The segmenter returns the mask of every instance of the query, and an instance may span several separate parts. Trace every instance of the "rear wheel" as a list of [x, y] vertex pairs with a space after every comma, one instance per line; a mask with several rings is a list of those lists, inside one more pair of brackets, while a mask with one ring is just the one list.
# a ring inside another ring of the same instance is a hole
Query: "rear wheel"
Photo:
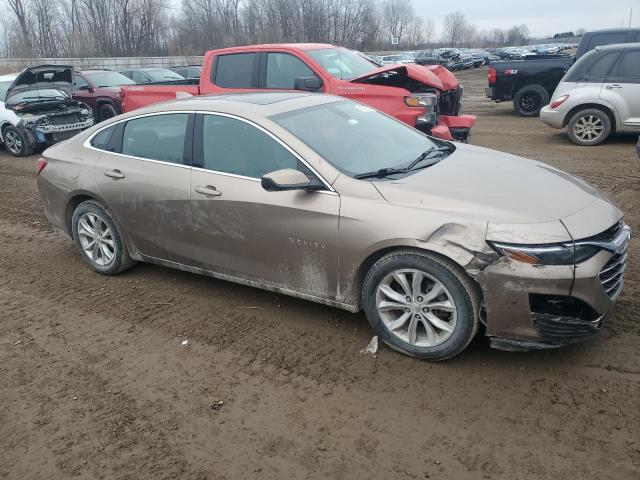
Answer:
[[98, 110], [98, 121], [101, 122], [119, 115], [116, 109], [112, 104], [106, 103], [100, 106]]
[[377, 261], [366, 275], [362, 290], [364, 310], [371, 326], [384, 342], [392, 348], [408, 355], [435, 361], [448, 359], [460, 353], [471, 341], [478, 329], [480, 298], [479, 289], [455, 263], [427, 252], [402, 251], [390, 254]]
[[101, 206], [98, 202], [91, 200], [82, 203], [76, 207], [72, 219], [72, 232], [74, 241], [86, 262], [97, 272], [107, 275], [115, 275], [131, 267], [135, 263], [131, 258], [117, 226], [108, 211]]
[[534, 84], [523, 87], [518, 91], [514, 97], [514, 107], [516, 111], [520, 116], [529, 117], [539, 116], [541, 109], [548, 104], [550, 99], [547, 91], [542, 86]]
[[22, 130], [12, 126], [8, 126], [3, 129], [3, 141], [8, 152], [13, 156], [17, 157], [28, 156], [33, 153], [33, 148], [25, 132]]
[[567, 125], [567, 132], [569, 137], [575, 144], [583, 146], [593, 146], [601, 143], [607, 139], [611, 132], [611, 121], [608, 115], [604, 111], [597, 109], [591, 108], [576, 112], [571, 118]]

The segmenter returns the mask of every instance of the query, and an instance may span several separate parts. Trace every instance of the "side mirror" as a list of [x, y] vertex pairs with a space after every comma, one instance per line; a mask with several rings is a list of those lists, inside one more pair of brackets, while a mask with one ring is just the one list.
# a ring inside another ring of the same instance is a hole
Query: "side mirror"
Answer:
[[264, 189], [271, 192], [276, 191], [305, 190], [311, 188], [311, 180], [301, 171], [293, 169], [282, 169], [262, 175], [261, 184]]
[[85, 91], [92, 92], [92, 88], [88, 85], [80, 85], [82, 86], [78, 87], [78, 90], [83, 91]]
[[323, 84], [320, 78], [315, 76], [311, 77], [296, 77], [294, 81], [294, 90], [309, 91], [314, 92], [318, 91], [322, 88]]

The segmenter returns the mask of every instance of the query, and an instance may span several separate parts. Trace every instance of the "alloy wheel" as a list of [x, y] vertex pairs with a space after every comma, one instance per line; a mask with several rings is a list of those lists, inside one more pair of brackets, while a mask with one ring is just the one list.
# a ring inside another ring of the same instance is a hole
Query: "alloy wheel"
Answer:
[[101, 216], [95, 213], [88, 212], [83, 214], [78, 220], [77, 225], [77, 232], [82, 248], [91, 261], [100, 266], [108, 266], [115, 260], [115, 248], [113, 235], [109, 226]]
[[604, 125], [601, 119], [592, 115], [581, 117], [574, 125], [574, 132], [577, 138], [584, 141], [591, 141], [600, 137], [604, 130]]
[[379, 285], [376, 292], [376, 307], [379, 315], [389, 332], [410, 345], [418, 347], [433, 347], [444, 343], [454, 332], [457, 319], [457, 311], [451, 294], [441, 282], [425, 272], [414, 269], [403, 269], [392, 272], [385, 277]]
[[520, 106], [522, 110], [528, 113], [534, 112], [540, 108], [542, 101], [540, 95], [534, 92], [530, 92], [523, 95], [520, 101]]
[[18, 134], [11, 130], [7, 130], [4, 135], [4, 142], [6, 147], [11, 153], [18, 154], [22, 151], [22, 140]]

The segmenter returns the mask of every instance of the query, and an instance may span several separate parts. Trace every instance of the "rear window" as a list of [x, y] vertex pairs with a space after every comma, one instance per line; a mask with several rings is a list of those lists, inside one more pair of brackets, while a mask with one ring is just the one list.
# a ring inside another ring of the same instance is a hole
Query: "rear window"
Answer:
[[640, 84], [640, 50], [633, 50], [631, 51], [627, 51], [621, 59], [618, 65], [617, 77], [624, 79], [635, 80]]
[[257, 61], [259, 57], [259, 53], [243, 53], [241, 54], [232, 54], [217, 56], [216, 61], [214, 83], [218, 86], [226, 88], [257, 88], [257, 77], [255, 74]]

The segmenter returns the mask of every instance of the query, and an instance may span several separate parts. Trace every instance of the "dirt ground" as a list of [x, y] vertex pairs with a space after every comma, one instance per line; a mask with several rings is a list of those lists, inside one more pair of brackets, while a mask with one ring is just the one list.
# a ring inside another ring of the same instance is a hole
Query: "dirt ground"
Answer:
[[[466, 352], [451, 362], [433, 364], [411, 359], [382, 346], [376, 358], [358, 353], [372, 337], [364, 316], [144, 263], [113, 279], [90, 272], [66, 236], [49, 230], [40, 206], [34, 178], [36, 156], [16, 160], [0, 149], [0, 479], [238, 479], [242, 478], [375, 479], [639, 479], [640, 471], [640, 239], [632, 239], [625, 291], [599, 338], [588, 343], [552, 351], [515, 354], [491, 350], [486, 340], [478, 337]], [[625, 212], [627, 222], [640, 233], [640, 164], [633, 155], [635, 138], [616, 138], [599, 147], [580, 148], [536, 119], [518, 118], [509, 104], [493, 104], [484, 99], [485, 69], [458, 74], [465, 87], [464, 111], [479, 115], [470, 143], [535, 158], [577, 174], [603, 188]]]

